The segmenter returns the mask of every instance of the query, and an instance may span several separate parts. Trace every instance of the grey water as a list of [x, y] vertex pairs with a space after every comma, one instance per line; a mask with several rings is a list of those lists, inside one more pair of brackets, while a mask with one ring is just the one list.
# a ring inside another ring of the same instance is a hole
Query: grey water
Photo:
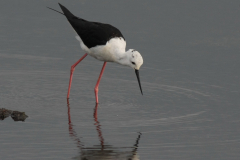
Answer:
[[[0, 2], [0, 107], [25, 113], [28, 117], [23, 121], [14, 121], [9, 117], [0, 122], [0, 160], [81, 159], [113, 159], [170, 160], [238, 160], [240, 156], [240, 46], [240, 2], [236, 0], [227, 1], [223, 0], [193, 1], [189, 0], [153, 1], [134, 1], [120, 0], [93, 1], [41, 0], [36, 1], [30, 0], [9, 0]], [[66, 100], [71, 65], [75, 63], [84, 53], [81, 49], [73, 31], [64, 16], [46, 8], [46, 6], [59, 10], [58, 1], [65, 6], [76, 15], [87, 20], [108, 23], [120, 29], [127, 42], [127, 49], [134, 48], [142, 54], [144, 62], [140, 70], [140, 75], [143, 91], [142, 97], [135, 74], [132, 69], [113, 63], [107, 63], [99, 88], [99, 105], [95, 108], [94, 88], [103, 63], [88, 56], [75, 68], [69, 102]]]

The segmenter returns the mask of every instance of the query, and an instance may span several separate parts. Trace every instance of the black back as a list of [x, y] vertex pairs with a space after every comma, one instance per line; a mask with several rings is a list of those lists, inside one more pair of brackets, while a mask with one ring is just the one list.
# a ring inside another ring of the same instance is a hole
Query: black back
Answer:
[[101, 45], [105, 45], [111, 38], [120, 37], [124, 38], [120, 31], [116, 28], [111, 25], [97, 22], [90, 22], [75, 16], [67, 9], [59, 3], [60, 6], [64, 14], [68, 20], [69, 22], [80, 37], [85, 45], [89, 48], [96, 47], [94, 46]]

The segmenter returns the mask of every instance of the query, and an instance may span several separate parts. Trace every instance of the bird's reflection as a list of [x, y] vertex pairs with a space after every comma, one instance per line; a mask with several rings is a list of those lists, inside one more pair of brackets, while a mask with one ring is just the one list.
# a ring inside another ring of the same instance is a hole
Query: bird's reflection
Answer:
[[139, 141], [141, 137], [141, 133], [139, 133], [135, 143], [132, 147], [114, 147], [111, 145], [105, 145], [100, 123], [98, 120], [97, 115], [98, 104], [96, 104], [93, 115], [98, 136], [100, 143], [99, 145], [95, 145], [92, 147], [85, 147], [78, 136], [73, 127], [73, 124], [71, 120], [70, 107], [69, 101], [67, 101], [68, 112], [68, 116], [69, 134], [70, 136], [76, 143], [80, 151], [80, 155], [76, 157], [72, 158], [74, 159], [83, 160], [107, 160], [105, 159], [112, 160], [139, 160], [139, 158], [137, 154], [137, 152]]

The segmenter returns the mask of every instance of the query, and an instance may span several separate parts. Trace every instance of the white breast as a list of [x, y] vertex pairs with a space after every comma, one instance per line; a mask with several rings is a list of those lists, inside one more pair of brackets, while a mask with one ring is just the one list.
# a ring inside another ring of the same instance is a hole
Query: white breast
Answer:
[[95, 47], [93, 47], [89, 49], [83, 42], [79, 36], [76, 36], [76, 38], [80, 43], [81, 48], [91, 56], [101, 61], [112, 62], [114, 62], [125, 53], [126, 43], [126, 41], [122, 38], [113, 38], [104, 45], [100, 45]]

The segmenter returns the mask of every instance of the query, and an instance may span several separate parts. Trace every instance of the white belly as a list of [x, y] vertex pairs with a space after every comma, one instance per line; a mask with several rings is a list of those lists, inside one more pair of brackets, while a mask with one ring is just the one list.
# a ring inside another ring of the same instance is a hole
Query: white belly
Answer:
[[124, 39], [122, 38], [113, 38], [104, 45], [100, 45], [95, 47], [90, 48], [90, 49], [84, 44], [79, 36], [76, 36], [76, 38], [80, 43], [81, 48], [91, 56], [101, 61], [112, 62], [117, 61], [118, 58], [121, 57], [121, 54], [125, 53], [126, 43]]

